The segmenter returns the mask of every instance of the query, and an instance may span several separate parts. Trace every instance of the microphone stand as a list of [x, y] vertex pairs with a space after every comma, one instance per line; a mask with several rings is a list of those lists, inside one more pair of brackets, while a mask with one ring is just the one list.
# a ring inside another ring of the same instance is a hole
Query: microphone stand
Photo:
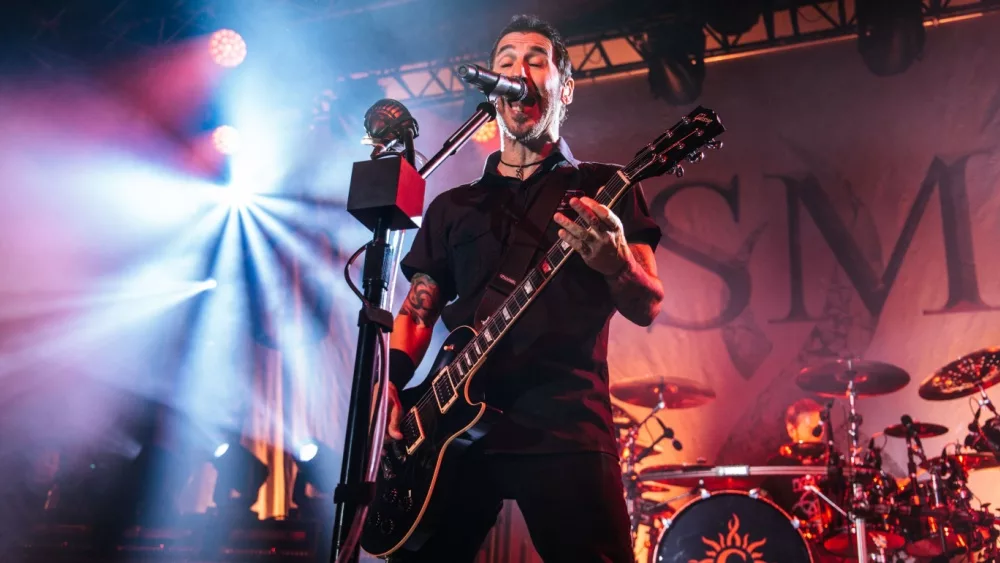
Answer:
[[[392, 314], [383, 308], [391, 274], [395, 269], [395, 260], [388, 260], [394, 253], [398, 261], [398, 253], [388, 241], [391, 218], [379, 216], [375, 221], [372, 240], [367, 247], [363, 268], [363, 289], [366, 302], [359, 315], [359, 331], [346, 426], [341, 479], [335, 492], [336, 508], [330, 562], [345, 561], [355, 563], [359, 560], [360, 545], [347, 546], [352, 530], [352, 522], [358, 510], [367, 507], [374, 495], [375, 485], [365, 474], [366, 460], [374, 467], [379, 454], [368, 446], [381, 444], [381, 436], [376, 436], [369, 445], [369, 434], [371, 415], [371, 394], [378, 343], [384, 333], [391, 332], [393, 321]], [[420, 169], [419, 174], [424, 180], [450, 156], [455, 154], [482, 125], [496, 117], [496, 108], [491, 104], [483, 101], [475, 112], [444, 144], [443, 148]], [[404, 156], [412, 167], [414, 161], [413, 131], [407, 131], [403, 133]], [[383, 400], [378, 403], [383, 418], [387, 403]], [[341, 554], [344, 547], [350, 547], [350, 554]], [[363, 524], [363, 520], [354, 522], [355, 526]]]

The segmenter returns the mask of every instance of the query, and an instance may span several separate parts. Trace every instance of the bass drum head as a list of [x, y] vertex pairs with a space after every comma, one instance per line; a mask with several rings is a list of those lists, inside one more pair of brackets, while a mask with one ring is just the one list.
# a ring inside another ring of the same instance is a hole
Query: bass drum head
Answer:
[[785, 512], [769, 501], [752, 497], [741, 491], [723, 491], [687, 504], [667, 522], [656, 545], [654, 561], [660, 563], [811, 563], [813, 559], [805, 541]]

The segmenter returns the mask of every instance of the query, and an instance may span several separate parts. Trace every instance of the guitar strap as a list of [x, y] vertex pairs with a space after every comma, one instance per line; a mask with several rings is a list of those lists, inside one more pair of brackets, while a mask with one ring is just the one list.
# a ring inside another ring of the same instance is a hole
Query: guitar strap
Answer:
[[498, 268], [485, 290], [484, 295], [477, 309], [474, 320], [477, 329], [503, 302], [511, 293], [527, 272], [534, 257], [544, 242], [544, 235], [553, 217], [566, 190], [560, 176], [570, 175], [570, 186], [574, 189], [579, 189], [580, 171], [573, 167], [559, 167], [549, 173], [535, 198], [521, 216], [512, 226], [508, 239], [507, 248], [502, 257]]

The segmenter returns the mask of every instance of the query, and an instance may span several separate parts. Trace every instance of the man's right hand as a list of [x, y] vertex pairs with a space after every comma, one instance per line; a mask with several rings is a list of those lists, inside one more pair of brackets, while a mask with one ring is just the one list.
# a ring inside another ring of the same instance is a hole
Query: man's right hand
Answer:
[[[396, 386], [391, 382], [389, 382], [388, 393], [388, 408], [387, 417], [388, 422], [386, 428], [386, 437], [390, 440], [401, 440], [403, 436], [399, 426], [402, 413], [402, 406]], [[379, 391], [377, 383], [375, 389], [375, 397], [377, 397]]]

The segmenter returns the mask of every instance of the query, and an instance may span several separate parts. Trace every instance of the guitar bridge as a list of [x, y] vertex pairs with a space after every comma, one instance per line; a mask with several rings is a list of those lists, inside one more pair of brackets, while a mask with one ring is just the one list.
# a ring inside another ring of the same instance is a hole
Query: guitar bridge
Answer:
[[[415, 435], [412, 442], [406, 444], [406, 453], [411, 456], [413, 453], [425, 439], [425, 433], [416, 407], [412, 407], [409, 412], [410, 416], [410, 419], [413, 423], [412, 430], [415, 430]], [[405, 436], [406, 432], [404, 432], [404, 437], [409, 438], [409, 436]], [[407, 430], [411, 430], [411, 428], [407, 428]]]

